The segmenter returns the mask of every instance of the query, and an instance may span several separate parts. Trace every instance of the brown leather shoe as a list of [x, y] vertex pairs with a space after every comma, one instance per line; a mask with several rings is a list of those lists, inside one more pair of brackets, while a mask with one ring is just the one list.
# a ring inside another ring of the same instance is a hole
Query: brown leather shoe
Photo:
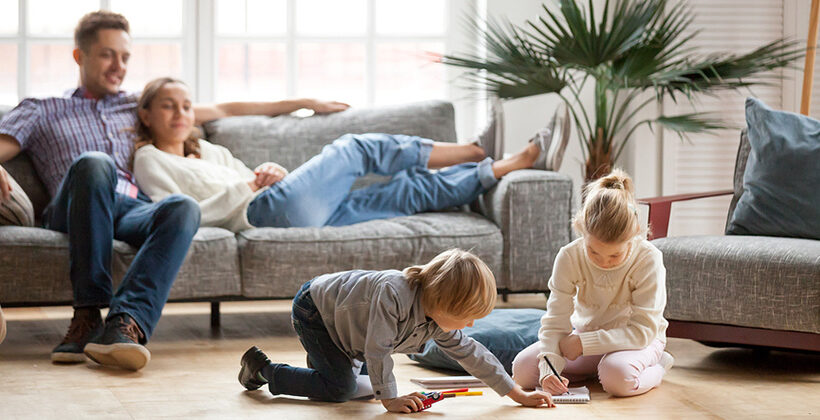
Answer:
[[145, 336], [133, 318], [126, 314], [117, 314], [107, 320], [103, 333], [92, 338], [85, 347], [84, 353], [92, 360], [102, 365], [138, 371], [150, 361], [150, 352], [140, 343], [145, 340]]
[[103, 324], [99, 309], [95, 307], [87, 307], [83, 308], [75, 308], [73, 317], [67, 333], [62, 342], [55, 347], [51, 354], [51, 361], [57, 363], [83, 363], [86, 359], [83, 353], [84, 348], [90, 339], [95, 335], [101, 332]]

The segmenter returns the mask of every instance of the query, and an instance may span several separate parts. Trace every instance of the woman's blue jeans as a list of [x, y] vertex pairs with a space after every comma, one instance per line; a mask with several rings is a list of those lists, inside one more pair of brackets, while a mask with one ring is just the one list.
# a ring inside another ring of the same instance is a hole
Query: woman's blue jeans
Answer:
[[[366, 134], [348, 134], [325, 146], [320, 154], [314, 157], [255, 198], [249, 205], [247, 213], [250, 224], [259, 227], [303, 227], [342, 226], [377, 219], [410, 215], [422, 212], [439, 210], [472, 202], [482, 193], [497, 183], [491, 168], [492, 160], [488, 158], [478, 163], [466, 163], [434, 171], [428, 170], [427, 165], [433, 146], [432, 140], [411, 136], [370, 133]], [[360, 177], [370, 173], [393, 177], [390, 181], [351, 191], [352, 184]]]

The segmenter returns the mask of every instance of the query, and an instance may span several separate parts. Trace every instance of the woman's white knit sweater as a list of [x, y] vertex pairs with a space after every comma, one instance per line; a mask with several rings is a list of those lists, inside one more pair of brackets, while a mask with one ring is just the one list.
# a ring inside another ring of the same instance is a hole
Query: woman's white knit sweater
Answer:
[[559, 341], [576, 329], [582, 343], [584, 356], [598, 355], [621, 350], [645, 348], [656, 338], [666, 342], [665, 333], [668, 323], [663, 317], [666, 300], [665, 273], [661, 252], [647, 240], [640, 238], [633, 239], [630, 243], [629, 254], [620, 265], [607, 269], [599, 267], [588, 258], [583, 237], [561, 248], [556, 258], [549, 284], [550, 294], [547, 304], [547, 313], [542, 316], [539, 334], [540, 347], [539, 360], [540, 380], [551, 373], [545, 359], [546, 356], [559, 373], [565, 368], [565, 360], [559, 348]]
[[182, 194], [190, 196], [199, 203], [201, 210], [201, 226], [221, 227], [235, 232], [254, 227], [248, 222], [247, 213], [248, 203], [264, 189], [253, 192], [247, 182], [255, 179], [254, 172], [237, 159], [226, 148], [199, 139], [201, 158], [184, 157], [162, 151], [151, 145], [143, 146], [134, 153], [134, 175], [138, 185], [153, 201], [157, 202], [171, 194]]

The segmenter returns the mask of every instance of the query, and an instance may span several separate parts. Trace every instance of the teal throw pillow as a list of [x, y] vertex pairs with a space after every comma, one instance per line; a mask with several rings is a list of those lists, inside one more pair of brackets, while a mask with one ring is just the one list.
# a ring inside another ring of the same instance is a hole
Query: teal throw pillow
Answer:
[[743, 191], [729, 222], [727, 234], [754, 235], [820, 239], [820, 121], [809, 117], [789, 112], [774, 110], [755, 98], [746, 98], [746, 118], [751, 149], [743, 178]]

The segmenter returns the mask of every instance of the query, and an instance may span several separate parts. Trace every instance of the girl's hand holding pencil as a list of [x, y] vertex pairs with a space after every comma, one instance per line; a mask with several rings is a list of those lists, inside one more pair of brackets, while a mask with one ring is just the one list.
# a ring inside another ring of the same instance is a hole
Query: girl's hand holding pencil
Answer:
[[561, 395], [567, 392], [568, 390], [567, 386], [569, 382], [567, 378], [566, 378], [552, 374], [543, 378], [541, 384], [541, 388], [545, 391], [549, 392], [553, 395]]

